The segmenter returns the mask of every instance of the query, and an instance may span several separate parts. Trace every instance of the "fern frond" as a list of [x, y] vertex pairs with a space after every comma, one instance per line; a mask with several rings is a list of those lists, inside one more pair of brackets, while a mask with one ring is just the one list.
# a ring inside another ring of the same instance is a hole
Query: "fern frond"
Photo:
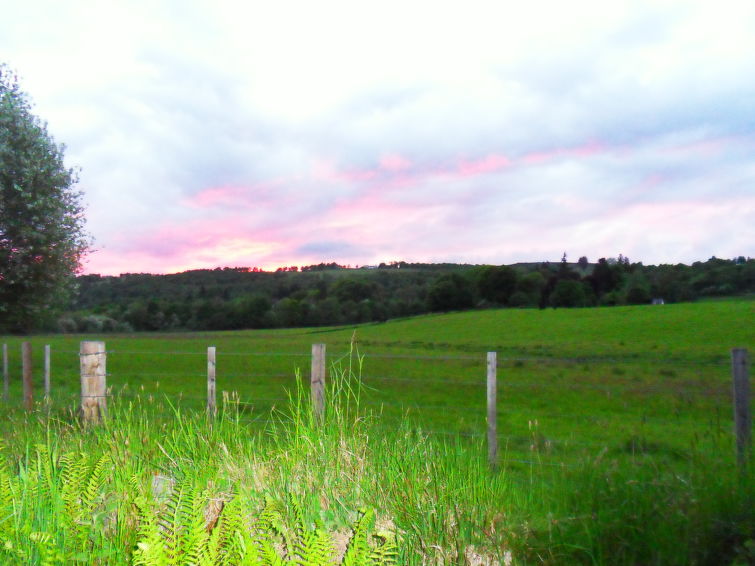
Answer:
[[[282, 506], [266, 495], [264, 505], [254, 524], [254, 537], [253, 541], [259, 550], [259, 554], [263, 560], [272, 560], [272, 555], [268, 557], [268, 547], [273, 550], [273, 554], [279, 558], [278, 554], [274, 550], [274, 542], [282, 542], [283, 550], [284, 555], [288, 555], [292, 550], [293, 546], [284, 524], [283, 519]], [[274, 562], [262, 562], [265, 564], [277, 564]]]
[[165, 507], [158, 517], [158, 524], [166, 551], [167, 564], [178, 564], [178, 556], [181, 544], [182, 516], [182, 503], [186, 495], [187, 487], [184, 482], [176, 482], [175, 486], [165, 502]]
[[100, 494], [101, 489], [107, 480], [107, 474], [112, 471], [112, 462], [109, 455], [105, 452], [96, 462], [88, 473], [88, 477], [81, 497], [82, 511], [90, 514], [96, 504], [96, 500]]
[[361, 515], [357, 520], [352, 528], [353, 533], [342, 561], [342, 566], [363, 566], [367, 561], [369, 557], [370, 551], [368, 540], [368, 535], [374, 524], [374, 511], [369, 510], [363, 510]]
[[55, 540], [52, 534], [47, 532], [31, 532], [29, 535], [30, 542], [34, 543], [38, 553], [40, 566], [52, 566], [64, 564], [64, 558], [59, 550], [55, 547]]
[[205, 509], [208, 498], [206, 494], [201, 492], [195, 487], [191, 487], [188, 491], [182, 508], [181, 541], [182, 564], [198, 564], [202, 556], [206, 555], [209, 536], [206, 528], [205, 515]]
[[376, 541], [375, 547], [371, 550], [367, 560], [367, 564], [378, 565], [393, 565], [397, 564], [398, 552], [398, 548], [394, 536], [373, 535], [373, 540]]
[[81, 516], [81, 499], [87, 472], [88, 463], [86, 455], [82, 453], [75, 453], [71, 452], [63, 455], [60, 460], [60, 473], [61, 495], [66, 511], [66, 516], [71, 522], [75, 522]]
[[145, 497], [139, 496], [135, 499], [134, 503], [137, 508], [139, 521], [137, 546], [133, 555], [133, 564], [136, 566], [153, 566], [166, 564], [166, 550], [161, 530], [159, 525], [157, 516]]
[[334, 552], [334, 546], [330, 537], [325, 531], [318, 529], [313, 530], [307, 527], [301, 507], [294, 494], [289, 493], [289, 505], [294, 517], [293, 533], [291, 543], [289, 561], [300, 566], [313, 566], [331, 563]]
[[314, 529], [316, 530], [306, 533], [303, 543], [299, 550], [300, 554], [299, 558], [295, 563], [304, 566], [318, 566], [332, 563], [333, 557], [335, 551], [331, 536], [325, 531], [321, 529]]
[[208, 543], [208, 549], [219, 557], [223, 557], [226, 563], [239, 563], [248, 554], [256, 554], [256, 548], [252, 540], [247, 526], [240, 497], [232, 497], [224, 506], [215, 529], [213, 530]]

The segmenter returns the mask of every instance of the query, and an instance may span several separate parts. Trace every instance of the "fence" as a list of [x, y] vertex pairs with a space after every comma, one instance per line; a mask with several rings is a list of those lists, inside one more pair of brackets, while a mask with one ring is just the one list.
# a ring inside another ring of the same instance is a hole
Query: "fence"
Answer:
[[[498, 379], [499, 369], [508, 363], [511, 375], [527, 363], [545, 364], [549, 363], [598, 364], [607, 362], [600, 359], [577, 359], [561, 360], [530, 358], [499, 358], [496, 352], [488, 352], [484, 361], [478, 355], [460, 356], [364, 355], [369, 361], [393, 364], [405, 360], [417, 365], [399, 376], [362, 373], [365, 383], [388, 383], [397, 387], [397, 397], [411, 385], [417, 387], [437, 386], [447, 391], [444, 398], [424, 392], [423, 403], [410, 403], [403, 399], [378, 399], [364, 403], [378, 405], [382, 410], [394, 408], [404, 415], [406, 410], [437, 410], [446, 415], [462, 412], [477, 414], [477, 421], [484, 420], [489, 462], [494, 468], [498, 460], [500, 434], [498, 424], [499, 416], [514, 407], [513, 393], [518, 387], [524, 391], [520, 398], [528, 398], [527, 392], [548, 386], [530, 380], [522, 382], [508, 379], [501, 383]], [[312, 410], [320, 421], [326, 409], [326, 381], [328, 377], [326, 348], [324, 344], [313, 344], [311, 354], [284, 352], [220, 352], [212, 345], [205, 352], [108, 352], [104, 342], [81, 342], [79, 354], [79, 374], [80, 382], [79, 411], [84, 420], [97, 423], [107, 411], [107, 374], [108, 355], [130, 357], [167, 356], [177, 365], [176, 360], [183, 356], [196, 358], [206, 356], [206, 374], [181, 371], [177, 375], [206, 379], [206, 396], [203, 401], [209, 416], [217, 415], [217, 378], [226, 383], [231, 379], [249, 379], [251, 374], [218, 374], [217, 357], [221, 355], [252, 358], [256, 361], [265, 357], [294, 358], [303, 361], [310, 356], [310, 383]], [[737, 464], [744, 469], [748, 462], [751, 450], [751, 420], [748, 352], [744, 349], [738, 348], [731, 351], [733, 414]], [[21, 344], [21, 370], [24, 408], [28, 411], [34, 409], [32, 351], [29, 341]], [[458, 405], [447, 390], [452, 387], [479, 387], [486, 390], [484, 407]], [[603, 384], [599, 381], [594, 383], [553, 383], [553, 387], [562, 391], [592, 389], [599, 394], [616, 395], [616, 386]], [[470, 377], [459, 378], [463, 371], [453, 372], [453, 377], [427, 377], [427, 373], [435, 373], [432, 363], [458, 363]], [[49, 403], [51, 399], [51, 348], [44, 345], [44, 400]], [[10, 364], [8, 346], [3, 344], [4, 400], [9, 403]], [[456, 429], [456, 431], [430, 430], [431, 434], [454, 434], [475, 436], [481, 433]], [[269, 398], [260, 397], [252, 404], [286, 402], [285, 397]], [[265, 373], [266, 380], [289, 376], [293, 372]], [[643, 383], [635, 387], [644, 394], [653, 393], [652, 388]], [[661, 374], [671, 379], [675, 376], [674, 369], [662, 369]], [[536, 440], [538, 423], [535, 419], [527, 425], [536, 431], [531, 435]], [[615, 376], [623, 376], [626, 371], [616, 365], [613, 370]], [[576, 419], [585, 415], [562, 413], [561, 417]], [[681, 405], [690, 394], [686, 390], [679, 393]], [[500, 392], [509, 393], [502, 403], [498, 402]], [[629, 384], [620, 394], [633, 394]], [[725, 394], [718, 389], [715, 394], [720, 397]], [[678, 367], [680, 361], [673, 361], [672, 367]], [[164, 371], [155, 377], [168, 376]], [[433, 398], [437, 398], [436, 405], [430, 404]], [[344, 354], [335, 358], [344, 360]], [[708, 387], [701, 382], [701, 389]]]

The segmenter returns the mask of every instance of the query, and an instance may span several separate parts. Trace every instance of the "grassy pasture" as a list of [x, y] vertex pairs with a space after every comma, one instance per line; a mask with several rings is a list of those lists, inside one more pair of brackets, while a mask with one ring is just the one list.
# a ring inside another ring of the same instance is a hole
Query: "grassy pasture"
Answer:
[[[408, 418], [430, 433], [483, 435], [485, 428], [485, 351], [497, 351], [499, 358], [499, 429], [501, 446], [507, 448], [512, 459], [522, 459], [535, 443], [558, 460], [588, 450], [639, 446], [650, 443], [671, 453], [687, 450], [692, 442], [730, 441], [731, 419], [729, 350], [753, 345], [754, 302], [745, 300], [657, 306], [596, 309], [501, 310], [434, 315], [352, 328], [298, 329], [197, 334], [122, 335], [101, 337], [71, 336], [34, 336], [36, 395], [41, 396], [42, 344], [50, 343], [53, 351], [53, 398], [74, 405], [78, 391], [78, 341], [105, 338], [108, 351], [108, 385], [124, 398], [140, 393], [166, 398], [186, 408], [201, 408], [206, 400], [206, 348], [212, 344], [218, 349], [217, 391], [236, 391], [248, 417], [264, 416], [271, 407], [285, 405], [297, 371], [308, 378], [311, 343], [326, 343], [331, 364], [360, 366], [364, 405], [382, 413], [383, 425], [392, 426]], [[20, 400], [19, 338], [9, 338], [13, 399]], [[353, 341], [361, 360], [347, 357]]]
[[[560, 310], [502, 310], [434, 315], [357, 327], [191, 334], [29, 337], [35, 348], [35, 397], [41, 399], [42, 345], [51, 344], [53, 397], [49, 419], [41, 404], [38, 416], [20, 414], [19, 338], [3, 338], [11, 353], [11, 406], [5, 408], [5, 455], [17, 459], [52, 431], [64, 442], [88, 451], [117, 450], [125, 472], [146, 474], [149, 469], [191, 468], [200, 480], [219, 485], [233, 477], [250, 491], [300, 492], [306, 512], [335, 529], [354, 522], [354, 509], [367, 504], [392, 517], [403, 534], [402, 563], [465, 563], [472, 547], [503, 564], [510, 550], [516, 563], [639, 564], [732, 564], [746, 554], [753, 533], [752, 486], [741, 488], [734, 466], [729, 349], [754, 346], [755, 304], [750, 299], [659, 306]], [[287, 392], [296, 391], [295, 373], [308, 377], [311, 343], [327, 343], [332, 378], [343, 384], [362, 383], [359, 406], [376, 414], [367, 423], [336, 411], [324, 439], [303, 419], [293, 419], [295, 435], [282, 442], [270, 430], [270, 408], [291, 411]], [[102, 338], [108, 343], [108, 384], [113, 388], [113, 422], [99, 431], [82, 435], [66, 410], [78, 402], [78, 341]], [[493, 474], [485, 467], [485, 354], [488, 350], [499, 352], [498, 428], [502, 454], [499, 470]], [[206, 391], [206, 347], [212, 345], [218, 350], [218, 391], [238, 392], [239, 405], [229, 405], [221, 425], [207, 432], [199, 416], [175, 417], [204, 406]], [[302, 461], [322, 464], [306, 481]], [[219, 464], [212, 449], [223, 445], [226, 455]], [[120, 546], [133, 545], [133, 538], [124, 537]], [[131, 457], [148, 465], [136, 469]], [[720, 548], [708, 541], [718, 535]]]

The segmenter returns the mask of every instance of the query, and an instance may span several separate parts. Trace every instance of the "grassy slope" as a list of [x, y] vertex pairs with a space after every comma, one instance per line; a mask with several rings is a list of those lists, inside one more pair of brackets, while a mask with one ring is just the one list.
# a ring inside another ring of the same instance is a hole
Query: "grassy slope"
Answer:
[[[284, 402], [297, 370], [307, 377], [311, 343], [325, 342], [332, 361], [343, 355], [353, 338], [364, 357], [361, 373], [367, 389], [363, 401], [382, 413], [389, 426], [405, 418], [407, 409], [428, 430], [483, 434], [485, 407], [485, 351], [499, 351], [499, 433], [515, 452], [530, 445], [533, 423], [554, 449], [564, 443], [579, 444], [624, 443], [637, 436], [650, 436], [681, 450], [714, 425], [719, 432], [730, 425], [728, 355], [732, 346], [753, 346], [753, 301], [736, 301], [600, 309], [494, 310], [426, 316], [355, 328], [327, 329], [297, 329], [196, 334], [107, 336], [109, 385], [127, 396], [142, 390], [166, 396], [189, 407], [201, 407], [205, 399], [206, 346], [215, 345], [218, 351], [218, 390], [237, 391], [252, 416]], [[53, 345], [53, 395], [74, 404], [78, 390], [78, 343], [82, 336], [34, 337], [38, 382], [40, 377], [42, 343]], [[7, 339], [12, 356], [11, 375], [18, 376], [18, 338]], [[12, 381], [11, 396], [20, 400], [20, 385], [17, 378]]]

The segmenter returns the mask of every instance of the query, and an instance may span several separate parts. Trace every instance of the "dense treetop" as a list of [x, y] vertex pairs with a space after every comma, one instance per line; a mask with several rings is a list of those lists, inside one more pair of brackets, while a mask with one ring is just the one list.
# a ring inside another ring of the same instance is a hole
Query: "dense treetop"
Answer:
[[334, 263], [281, 268], [273, 272], [245, 267], [189, 271], [172, 275], [124, 274], [117, 276], [86, 275], [78, 278], [79, 291], [69, 313], [58, 322], [61, 331], [202, 330], [333, 325], [379, 321], [431, 312], [478, 308], [577, 307], [650, 303], [655, 298], [667, 302], [688, 301], [703, 297], [755, 293], [755, 259], [741, 257], [731, 260], [714, 258], [692, 264], [645, 266], [621, 256], [591, 263], [582, 258], [576, 263], [537, 263], [506, 266], [439, 264], [410, 264], [402, 261], [361, 268], [348, 268]]

